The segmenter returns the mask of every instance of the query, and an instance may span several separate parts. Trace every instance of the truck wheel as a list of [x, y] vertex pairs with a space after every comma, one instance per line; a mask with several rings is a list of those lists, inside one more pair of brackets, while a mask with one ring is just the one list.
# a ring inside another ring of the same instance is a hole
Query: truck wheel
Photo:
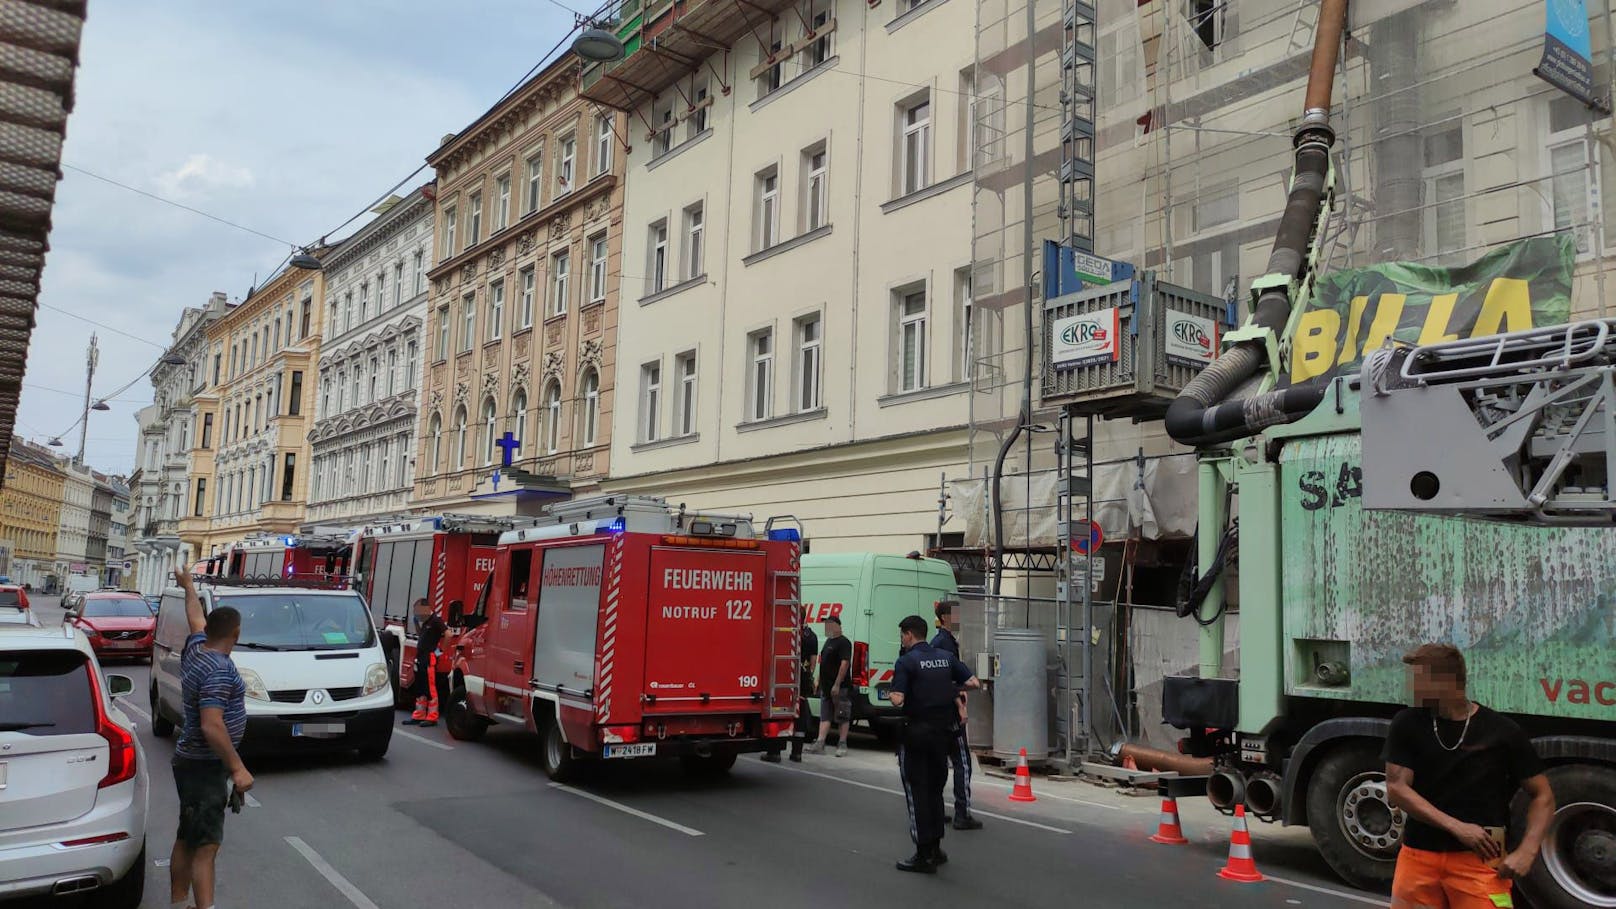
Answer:
[[173, 735], [175, 728], [174, 724], [165, 718], [161, 711], [157, 691], [156, 681], [153, 681], [150, 687], [150, 714], [152, 718], [152, 733], [158, 738], [167, 738]]
[[467, 699], [467, 694], [464, 688], [456, 688], [451, 694], [445, 715], [447, 730], [452, 738], [462, 741], [477, 741], [482, 738], [488, 727], [488, 721], [473, 712]]
[[[1557, 809], [1534, 868], [1519, 885], [1537, 909], [1575, 909], [1616, 907], [1616, 768], [1588, 765], [1567, 765], [1550, 768], [1546, 773], [1555, 796]], [[1524, 830], [1528, 799], [1518, 797], [1512, 811], [1512, 834]]]
[[688, 775], [700, 777], [712, 777], [721, 776], [729, 772], [737, 762], [738, 754], [733, 752], [726, 752], [707, 755], [685, 755], [680, 758], [681, 767]]
[[541, 755], [543, 770], [551, 780], [563, 783], [568, 782], [577, 776], [579, 761], [573, 756], [571, 746], [565, 742], [558, 721], [552, 721], [546, 725], [543, 737], [542, 751]]
[[400, 679], [400, 666], [396, 651], [388, 653], [386, 657], [389, 675], [394, 698], [395, 709], [410, 709], [413, 705], [413, 700], [410, 696], [402, 687]]
[[1390, 886], [1407, 817], [1401, 810], [1392, 808], [1387, 800], [1384, 767], [1375, 744], [1344, 745], [1324, 757], [1314, 769], [1307, 789], [1307, 820], [1320, 854], [1342, 879], [1359, 888], [1385, 892]]

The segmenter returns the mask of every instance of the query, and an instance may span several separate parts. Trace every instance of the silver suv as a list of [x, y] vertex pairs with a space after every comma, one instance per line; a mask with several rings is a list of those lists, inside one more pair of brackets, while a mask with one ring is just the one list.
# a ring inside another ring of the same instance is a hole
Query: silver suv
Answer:
[[35, 621], [12, 623], [0, 622], [0, 900], [31, 895], [87, 893], [88, 905], [118, 909], [139, 907], [144, 887], [148, 783], [147, 765], [134, 725], [114, 702], [134, 689], [128, 676], [104, 675], [87, 640], [72, 627], [43, 628]]

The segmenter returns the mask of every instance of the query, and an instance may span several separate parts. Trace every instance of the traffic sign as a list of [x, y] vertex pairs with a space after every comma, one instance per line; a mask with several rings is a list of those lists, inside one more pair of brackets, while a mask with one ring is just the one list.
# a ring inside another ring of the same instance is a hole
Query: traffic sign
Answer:
[[1090, 555], [1097, 551], [1103, 543], [1103, 533], [1099, 523], [1092, 521], [1074, 523], [1074, 530], [1080, 529], [1083, 523], [1087, 523], [1087, 534], [1081, 537], [1074, 533], [1070, 543], [1072, 549], [1080, 555]]

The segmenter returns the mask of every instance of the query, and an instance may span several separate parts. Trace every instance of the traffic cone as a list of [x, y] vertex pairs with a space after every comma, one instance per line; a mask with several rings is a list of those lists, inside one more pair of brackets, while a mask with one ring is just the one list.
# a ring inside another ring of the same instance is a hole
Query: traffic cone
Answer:
[[1163, 798], [1158, 831], [1148, 838], [1153, 842], [1161, 844], [1178, 845], [1187, 844], [1188, 840], [1184, 837], [1176, 804], [1176, 800], [1173, 796], [1169, 795]]
[[1257, 870], [1252, 856], [1250, 839], [1245, 818], [1244, 806], [1237, 803], [1235, 807], [1234, 824], [1231, 834], [1229, 854], [1226, 866], [1218, 872], [1219, 876], [1227, 880], [1245, 883], [1261, 882], [1266, 879]]
[[1037, 800], [1032, 792], [1026, 751], [1023, 747], [1020, 751], [1014, 787], [1009, 797], [1010, 801], [1023, 802], [1033, 802]]

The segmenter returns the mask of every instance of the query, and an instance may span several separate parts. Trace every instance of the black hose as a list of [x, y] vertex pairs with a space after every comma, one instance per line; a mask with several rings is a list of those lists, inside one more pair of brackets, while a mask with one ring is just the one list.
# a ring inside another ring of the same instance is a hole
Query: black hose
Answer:
[[1181, 585], [1181, 594], [1176, 610], [1180, 618], [1194, 616], [1198, 624], [1204, 627], [1213, 624], [1227, 609], [1227, 597], [1221, 599], [1217, 610], [1212, 616], [1203, 618], [1200, 614], [1201, 606], [1229, 563], [1238, 543], [1238, 519], [1233, 519], [1225, 530], [1210, 566], [1197, 577], [1199, 566], [1193, 561], [1187, 562]]

